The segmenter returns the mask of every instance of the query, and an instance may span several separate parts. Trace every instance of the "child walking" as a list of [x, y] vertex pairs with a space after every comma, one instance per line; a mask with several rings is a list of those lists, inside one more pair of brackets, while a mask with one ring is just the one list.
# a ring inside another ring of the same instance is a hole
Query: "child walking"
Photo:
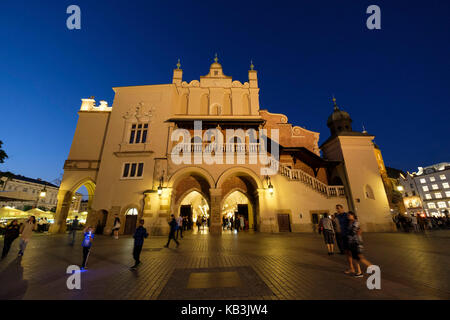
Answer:
[[93, 229], [90, 225], [89, 227], [85, 228], [83, 232], [84, 232], [84, 238], [82, 243], [83, 251], [83, 260], [81, 269], [83, 270], [86, 269], [86, 265], [87, 261], [90, 251], [94, 237]]

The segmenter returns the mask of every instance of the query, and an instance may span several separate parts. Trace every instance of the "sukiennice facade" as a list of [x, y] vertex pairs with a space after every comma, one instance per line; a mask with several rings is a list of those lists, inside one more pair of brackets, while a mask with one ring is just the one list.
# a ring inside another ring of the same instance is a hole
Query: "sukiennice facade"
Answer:
[[241, 212], [248, 220], [249, 228], [262, 232], [312, 232], [320, 216], [325, 213], [334, 214], [336, 204], [342, 204], [346, 210], [356, 211], [364, 231], [387, 231], [392, 229], [388, 202], [374, 153], [373, 135], [352, 131], [350, 115], [336, 105], [327, 122], [331, 135], [319, 148], [319, 134], [289, 123], [287, 116], [260, 109], [257, 72], [252, 65], [248, 73], [248, 82], [242, 83], [226, 76], [217, 60], [211, 64], [208, 74], [190, 82], [183, 81], [180, 65], [173, 71], [173, 81], [169, 84], [117, 87], [112, 108], [103, 100], [98, 106], [93, 98], [83, 99], [76, 129], [58, 195], [57, 216], [52, 231], [59, 232], [65, 230], [65, 222], [73, 195], [80, 186], [86, 186], [89, 193], [89, 213], [87, 223], [93, 226], [102, 225], [105, 233], [110, 233], [115, 216], [122, 218], [121, 233], [131, 233], [139, 218], [145, 218], [145, 226], [155, 235], [167, 233], [170, 214], [185, 215], [196, 218], [205, 215], [210, 219], [209, 232], [216, 234], [222, 233], [222, 216]]

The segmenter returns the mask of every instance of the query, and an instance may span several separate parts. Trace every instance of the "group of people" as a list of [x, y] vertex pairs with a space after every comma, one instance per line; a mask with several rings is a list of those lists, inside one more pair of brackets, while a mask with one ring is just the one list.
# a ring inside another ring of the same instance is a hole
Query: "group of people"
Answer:
[[351, 211], [345, 212], [342, 205], [338, 204], [336, 207], [336, 212], [332, 217], [325, 213], [319, 223], [319, 232], [323, 234], [324, 240], [328, 251], [328, 255], [334, 255], [334, 244], [337, 243], [340, 253], [346, 255], [349, 266], [349, 268], [343, 272], [358, 278], [363, 276], [360, 265], [360, 262], [368, 267], [372, 264], [363, 256], [363, 246], [362, 233], [358, 219], [355, 213]]
[[222, 226], [223, 230], [233, 230], [239, 231], [248, 230], [249, 228], [249, 224], [247, 219], [242, 215], [237, 214], [233, 217], [227, 217], [224, 215], [222, 219]]
[[441, 217], [428, 217], [423, 214], [411, 214], [411, 216], [400, 214], [395, 214], [392, 218], [396, 226], [398, 231], [402, 231], [407, 233], [411, 231], [414, 232], [423, 232], [427, 230], [450, 229], [450, 219], [448, 215]]

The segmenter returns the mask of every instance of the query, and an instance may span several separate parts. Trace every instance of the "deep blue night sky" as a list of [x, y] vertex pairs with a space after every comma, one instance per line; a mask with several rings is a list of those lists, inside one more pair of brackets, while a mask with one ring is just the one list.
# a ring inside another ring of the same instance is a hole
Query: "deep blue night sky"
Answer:
[[[251, 58], [259, 77], [261, 109], [287, 114], [290, 122], [321, 133], [321, 143], [330, 135], [325, 121], [332, 111], [331, 94], [335, 95], [339, 105], [351, 114], [355, 130], [361, 130], [362, 122], [381, 148], [387, 166], [413, 171], [422, 166], [450, 160], [449, 128], [450, 110], [450, 1], [280, 1], [264, 4], [260, 1], [225, 2], [199, 1], [179, 2], [175, 1], [47, 0], [40, 1], [2, 0], [0, 4], [0, 81], [1, 115], [0, 138], [9, 157], [0, 169], [51, 181], [60, 175], [72, 141], [81, 99], [94, 95], [97, 101], [104, 99], [113, 104], [113, 86], [170, 83], [177, 58], [181, 59], [184, 80], [190, 81], [206, 74], [216, 51], [226, 74], [245, 82]], [[79, 5], [82, 13], [82, 30], [71, 31], [66, 28], [66, 8], [73, 3]], [[373, 31], [366, 29], [366, 8], [372, 4], [380, 5], [382, 15], [382, 29]]]

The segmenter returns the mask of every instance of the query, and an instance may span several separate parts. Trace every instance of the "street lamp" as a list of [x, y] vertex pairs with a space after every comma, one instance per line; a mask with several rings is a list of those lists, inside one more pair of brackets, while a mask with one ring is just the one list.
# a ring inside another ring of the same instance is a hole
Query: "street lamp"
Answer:
[[404, 190], [403, 186], [399, 185], [398, 187], [397, 185], [397, 191], [403, 192], [402, 191]]
[[158, 187], [157, 190], [158, 195], [161, 196], [163, 191], [163, 180], [164, 170], [160, 178], [160, 182]]
[[43, 187], [45, 188], [41, 190], [37, 199], [36, 198], [35, 208], [39, 207], [38, 206], [38, 202], [39, 204], [40, 199], [42, 199], [46, 197], [46, 186]]
[[267, 182], [267, 188], [270, 194], [272, 195], [274, 191], [274, 188], [272, 184], [271, 183], [270, 177], [267, 174], [266, 178]]

